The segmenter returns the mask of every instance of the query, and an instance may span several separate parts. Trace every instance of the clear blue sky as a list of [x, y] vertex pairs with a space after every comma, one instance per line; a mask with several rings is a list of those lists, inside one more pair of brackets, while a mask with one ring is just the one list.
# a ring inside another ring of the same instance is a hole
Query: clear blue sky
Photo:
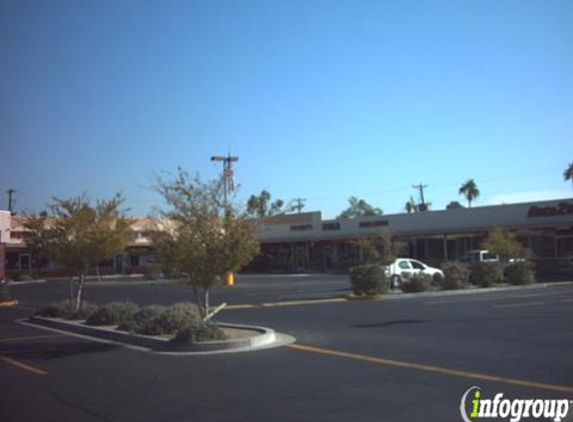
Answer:
[[573, 0], [332, 1], [293, 0], [273, 1], [165, 1], [1, 0], [0, 5], [0, 206], [6, 207], [5, 189], [17, 188], [17, 209], [39, 211], [52, 196], [69, 197], [87, 190], [92, 198], [108, 197], [121, 189], [133, 214], [145, 214], [160, 201], [148, 188], [155, 172], [174, 171], [178, 166], [214, 179], [221, 170], [208, 157], [230, 151], [240, 157], [235, 170], [242, 200], [266, 187], [277, 199], [307, 198], [307, 210], [322, 210], [325, 217], [333, 217], [345, 207], [348, 196], [362, 197], [388, 214], [402, 211], [410, 196], [418, 197], [411, 184], [423, 182], [433, 209], [443, 209], [450, 200], [464, 201], [457, 191], [466, 178], [474, 178], [483, 193], [475, 205], [573, 196], [571, 185], [563, 181], [562, 173], [573, 157]]

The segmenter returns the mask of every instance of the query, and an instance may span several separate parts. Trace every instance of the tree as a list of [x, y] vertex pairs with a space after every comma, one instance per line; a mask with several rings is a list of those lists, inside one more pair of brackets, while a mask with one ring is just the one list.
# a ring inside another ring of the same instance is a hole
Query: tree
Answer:
[[74, 271], [78, 277], [78, 286], [74, 301], [73, 282], [70, 286], [70, 307], [77, 312], [81, 309], [86, 277], [91, 267], [104, 260], [114, 258], [124, 251], [132, 237], [132, 232], [130, 227], [132, 220], [124, 216], [119, 209], [124, 200], [121, 194], [116, 194], [111, 200], [98, 200], [93, 207], [88, 197], [84, 194], [77, 197], [63, 200], [55, 198], [49, 206], [49, 212], [38, 216], [29, 216], [24, 225], [26, 229], [25, 238], [27, 246], [41, 257], [53, 261]]
[[206, 318], [210, 314], [209, 297], [210, 290], [220, 282], [226, 272], [238, 270], [259, 253], [259, 243], [257, 239], [255, 222], [245, 214], [241, 214], [229, 200], [227, 204], [227, 213], [223, 209], [223, 185], [218, 181], [203, 182], [198, 175], [193, 177], [180, 168], [178, 172], [171, 181], [158, 178], [154, 187], [156, 191], [162, 195], [168, 206], [168, 210], [158, 211], [157, 224], [160, 229], [152, 235], [160, 265], [165, 272], [175, 277], [181, 278], [182, 282], [191, 286], [202, 317]]
[[389, 265], [397, 259], [401, 252], [404, 246], [404, 244], [393, 239], [390, 233], [385, 233], [374, 236], [360, 238], [354, 242], [361, 247], [362, 251], [363, 260], [365, 264], [374, 264]]
[[366, 202], [365, 200], [354, 197], [350, 197], [348, 201], [350, 206], [342, 212], [337, 218], [353, 218], [365, 216], [378, 216], [383, 214], [383, 212], [380, 208], [376, 208]]
[[515, 235], [502, 227], [494, 227], [489, 233], [483, 244], [483, 248], [488, 250], [492, 253], [499, 255], [500, 259], [505, 260], [512, 258], [523, 258], [525, 254], [525, 250], [522, 244], [517, 240]]
[[564, 171], [563, 176], [565, 181], [571, 180], [573, 186], [573, 162], [571, 162], [566, 170]]
[[471, 208], [471, 203], [480, 196], [480, 192], [474, 180], [473, 179], [469, 179], [460, 187], [459, 192], [460, 195], [464, 195], [468, 201], [468, 207]]
[[405, 210], [406, 210], [408, 214], [418, 212], [418, 206], [413, 199], [412, 197], [405, 205]]
[[446, 206], [446, 210], [461, 209], [465, 208], [457, 201], [452, 201]]
[[271, 194], [266, 190], [262, 190], [259, 195], [251, 195], [247, 203], [247, 213], [252, 216], [255, 216], [260, 218], [275, 215], [282, 214], [286, 211], [283, 210], [284, 202], [283, 200], [279, 199], [271, 203]]

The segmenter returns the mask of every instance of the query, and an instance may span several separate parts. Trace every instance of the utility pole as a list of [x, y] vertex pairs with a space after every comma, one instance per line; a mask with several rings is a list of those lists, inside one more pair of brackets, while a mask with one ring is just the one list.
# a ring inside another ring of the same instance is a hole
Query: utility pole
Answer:
[[8, 195], [8, 210], [11, 214], [13, 211], [13, 199], [12, 201], [13, 194], [17, 192], [15, 189], [11, 188], [6, 191], [6, 192]]
[[300, 214], [302, 209], [304, 208], [306, 199], [304, 198], [296, 198], [292, 201], [296, 203], [296, 205], [292, 205], [291, 208], [292, 210], [296, 210], [298, 214]]
[[[211, 161], [223, 162], [223, 175], [224, 209], [224, 217], [226, 222], [229, 216], [228, 197], [228, 191], [234, 191], [234, 186], [232, 164], [233, 162], [237, 162], [239, 158], [236, 156], [231, 156], [230, 151], [227, 156], [212, 156]], [[227, 271], [224, 276], [224, 283], [229, 286], [234, 286], [234, 275], [231, 271]]]
[[424, 206], [425, 206], [424, 192], [424, 189], [428, 187], [428, 185], [422, 185], [422, 183], [418, 184], [420, 185], [413, 185], [412, 187], [419, 190], [420, 194], [421, 205]]
[[227, 216], [228, 210], [228, 192], [233, 191], [234, 189], [232, 163], [237, 162], [239, 158], [236, 156], [231, 156], [229, 151], [228, 156], [212, 156], [211, 161], [223, 162], [223, 186], [224, 200], [225, 216]]

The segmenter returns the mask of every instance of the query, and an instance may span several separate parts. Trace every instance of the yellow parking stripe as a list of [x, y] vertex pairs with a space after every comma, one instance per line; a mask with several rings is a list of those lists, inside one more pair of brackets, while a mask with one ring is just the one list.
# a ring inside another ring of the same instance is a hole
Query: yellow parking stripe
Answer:
[[341, 298], [334, 298], [332, 299], [325, 299], [309, 300], [291, 301], [277, 302], [263, 303], [261, 307], [269, 307], [290, 306], [309, 305], [314, 304], [333, 303], [340, 302], [344, 302], [348, 300]]
[[497, 382], [533, 388], [563, 392], [573, 394], [573, 387], [522, 380], [464, 371], [422, 364], [408, 362], [381, 358], [376, 357], [333, 350], [298, 344], [292, 344], [285, 347], [297, 350], [302, 351], [345, 358], [364, 361], [377, 364], [410, 369], [447, 375], [480, 380]]
[[517, 307], [536, 306], [545, 305], [548, 303], [546, 302], [525, 302], [521, 303], [508, 304], [500, 305], [494, 305], [493, 307], [498, 309], [511, 308]]
[[34, 374], [43, 376], [48, 374], [48, 372], [30, 365], [24, 363], [8, 357], [0, 356], [0, 360], [1, 360], [9, 364]]
[[61, 337], [66, 337], [69, 335], [65, 334], [55, 334], [51, 335], [41, 335], [35, 336], [19, 337], [3, 339], [0, 339], [0, 342], [22, 341], [31, 340], [43, 339]]

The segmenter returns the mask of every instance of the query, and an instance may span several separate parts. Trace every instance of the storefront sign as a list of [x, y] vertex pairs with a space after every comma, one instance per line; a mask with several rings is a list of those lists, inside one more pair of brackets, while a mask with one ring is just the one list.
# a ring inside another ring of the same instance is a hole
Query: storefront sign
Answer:
[[386, 220], [379, 220], [375, 221], [372, 221], [360, 222], [359, 225], [360, 228], [379, 227], [380, 226], [388, 226], [389, 222]]
[[322, 225], [322, 229], [326, 231], [327, 230], [340, 230], [340, 223], [338, 222], [332, 222], [330, 223], [323, 223]]
[[301, 231], [312, 230], [313, 228], [312, 224], [302, 224], [298, 225], [291, 225], [290, 228], [291, 231]]
[[569, 203], [561, 203], [556, 206], [540, 207], [534, 206], [530, 207], [527, 217], [529, 218], [548, 217], [554, 217], [568, 215], [573, 215], [573, 204]]

